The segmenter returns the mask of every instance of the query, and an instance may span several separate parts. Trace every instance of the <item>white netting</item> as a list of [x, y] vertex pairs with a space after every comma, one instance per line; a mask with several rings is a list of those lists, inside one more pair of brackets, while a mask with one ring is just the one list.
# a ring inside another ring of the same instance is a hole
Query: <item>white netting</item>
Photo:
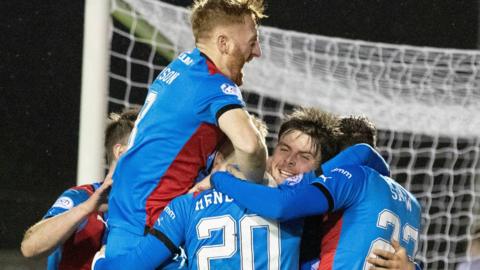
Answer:
[[[469, 232], [479, 219], [480, 173], [480, 52], [474, 51], [430, 48], [376, 43], [319, 36], [261, 26], [260, 31], [263, 55], [245, 66], [245, 98], [248, 104], [248, 109], [266, 120], [271, 130], [269, 145], [273, 144], [282, 117], [296, 105], [315, 106], [341, 115], [366, 114], [380, 128], [378, 146], [392, 167], [394, 178], [415, 194], [423, 206], [423, 227], [418, 257], [428, 269], [453, 269], [455, 264], [470, 258], [466, 255], [473, 237]], [[110, 85], [110, 111], [126, 106], [143, 103], [147, 86], [170, 59], [180, 51], [192, 49], [194, 45], [186, 9], [151, 0], [125, 0], [126, 4], [117, 0], [112, 5], [113, 16]]]

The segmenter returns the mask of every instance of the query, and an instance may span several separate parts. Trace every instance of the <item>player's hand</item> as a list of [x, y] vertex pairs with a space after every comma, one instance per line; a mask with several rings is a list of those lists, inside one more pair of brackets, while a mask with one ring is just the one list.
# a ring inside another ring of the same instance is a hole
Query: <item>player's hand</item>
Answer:
[[414, 270], [415, 268], [414, 264], [409, 261], [407, 253], [405, 248], [401, 247], [398, 241], [392, 239], [392, 245], [395, 251], [396, 252], [391, 252], [380, 249], [374, 249], [373, 252], [374, 255], [379, 256], [376, 258], [370, 257], [366, 259], [372, 266], [368, 269], [373, 270], [383, 269], [406, 270]]
[[108, 199], [108, 195], [111, 188], [111, 186], [113, 182], [111, 175], [112, 174], [108, 174], [105, 179], [101, 186], [91, 195], [89, 199], [80, 205], [78, 206], [82, 206], [86, 211], [90, 213], [95, 211], [99, 211], [104, 212], [106, 211], [108, 207], [107, 203]]
[[203, 179], [192, 187], [188, 192], [188, 193], [201, 192], [205, 190], [211, 189], [210, 178], [211, 175], [208, 175]]

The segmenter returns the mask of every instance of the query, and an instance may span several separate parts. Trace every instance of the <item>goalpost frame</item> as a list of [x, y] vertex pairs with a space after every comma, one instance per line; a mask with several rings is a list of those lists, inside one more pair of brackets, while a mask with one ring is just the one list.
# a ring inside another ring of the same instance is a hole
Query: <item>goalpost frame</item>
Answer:
[[77, 173], [77, 184], [80, 185], [102, 180], [104, 176], [104, 131], [106, 123], [108, 89], [109, 51], [109, 31], [110, 9], [110, 0], [85, 0], [85, 13], [82, 70], [79, 139]]

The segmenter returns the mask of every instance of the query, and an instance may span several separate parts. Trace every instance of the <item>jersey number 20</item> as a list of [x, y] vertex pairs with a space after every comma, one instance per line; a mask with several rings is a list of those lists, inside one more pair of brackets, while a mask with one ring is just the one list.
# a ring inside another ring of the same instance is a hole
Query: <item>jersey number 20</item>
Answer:
[[[214, 217], [201, 219], [197, 225], [197, 235], [198, 239], [206, 239], [211, 237], [211, 232], [217, 230], [223, 230], [224, 242], [218, 245], [204, 246], [199, 249], [197, 253], [197, 268], [200, 270], [210, 269], [209, 261], [213, 259], [226, 259], [232, 257], [237, 251], [237, 242], [236, 238], [237, 232], [237, 223], [233, 217], [228, 215]], [[255, 228], [265, 228], [268, 232], [268, 260], [269, 270], [275, 270], [279, 269], [280, 250], [280, 234], [278, 222], [270, 221], [256, 215], [245, 215], [239, 220], [240, 250], [241, 265], [237, 269], [249, 270], [254, 268], [253, 242], [252, 233]]]

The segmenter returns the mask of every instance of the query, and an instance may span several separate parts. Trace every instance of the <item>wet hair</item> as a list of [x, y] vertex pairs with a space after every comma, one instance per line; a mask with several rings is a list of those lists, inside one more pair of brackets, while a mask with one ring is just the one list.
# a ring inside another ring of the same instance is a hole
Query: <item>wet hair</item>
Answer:
[[244, 23], [244, 15], [251, 15], [255, 22], [258, 23], [260, 19], [266, 17], [264, 14], [264, 4], [263, 0], [195, 0], [191, 8], [191, 16], [190, 18], [193, 32], [196, 42], [205, 37], [216, 27], [220, 25], [229, 25], [241, 23]]
[[335, 141], [336, 137], [339, 136], [338, 121], [339, 119], [336, 115], [313, 108], [305, 108], [301, 107], [294, 110], [281, 125], [278, 136], [278, 141], [284, 136], [295, 131], [299, 131], [307, 135], [311, 138], [314, 153], [316, 157], [320, 157], [319, 162], [323, 162], [331, 158], [337, 154], [337, 145]]
[[337, 138], [339, 148], [344, 149], [355, 144], [361, 143], [365, 143], [375, 148], [376, 144], [377, 131], [375, 125], [366, 117], [362, 115], [358, 116], [352, 116], [345, 117], [340, 119], [340, 131], [343, 133]]
[[134, 127], [135, 120], [136, 120], [139, 110], [138, 108], [131, 108], [133, 109], [128, 109], [119, 114], [120, 113], [111, 113], [108, 118], [108, 123], [105, 132], [105, 140], [104, 144], [105, 148], [107, 162], [109, 166], [115, 158], [113, 151], [113, 147], [117, 144], [127, 145], [128, 139], [129, 136]]

